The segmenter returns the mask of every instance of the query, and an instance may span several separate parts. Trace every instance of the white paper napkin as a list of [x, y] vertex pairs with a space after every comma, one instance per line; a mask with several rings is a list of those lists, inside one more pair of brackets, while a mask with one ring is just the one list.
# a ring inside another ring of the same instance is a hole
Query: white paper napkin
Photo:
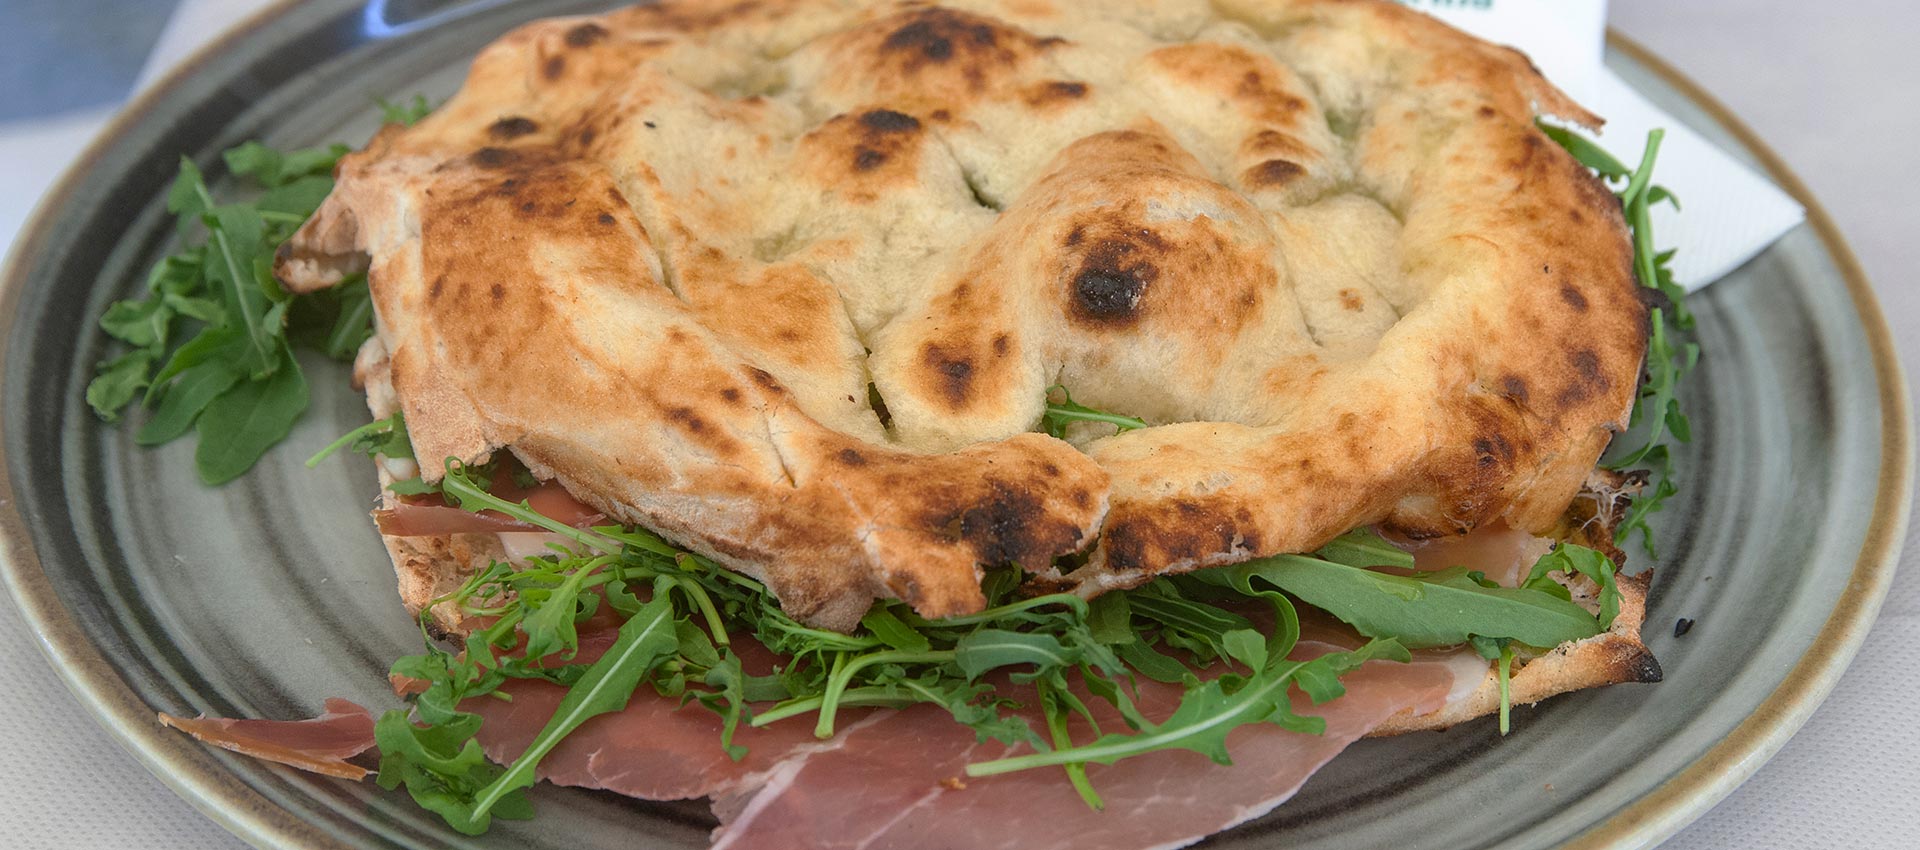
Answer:
[[1676, 280], [1691, 291], [1723, 277], [1804, 220], [1804, 210], [1798, 203], [1752, 169], [1720, 150], [1639, 94], [1603, 65], [1606, 0], [1399, 0], [1482, 37], [1519, 48], [1560, 88], [1607, 120], [1598, 141], [1629, 166], [1639, 161], [1649, 129], [1666, 129], [1655, 168], [1655, 181], [1669, 188], [1682, 203], [1683, 213], [1663, 204], [1652, 211], [1658, 246], [1678, 249], [1672, 264]]

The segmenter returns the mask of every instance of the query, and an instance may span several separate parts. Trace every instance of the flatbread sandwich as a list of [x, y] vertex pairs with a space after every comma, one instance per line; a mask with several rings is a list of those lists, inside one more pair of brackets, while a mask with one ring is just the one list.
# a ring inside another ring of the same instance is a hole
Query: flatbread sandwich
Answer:
[[[364, 285], [373, 324], [353, 368], [376, 421], [350, 441], [375, 457], [383, 489], [375, 513], [407, 605], [433, 637], [392, 673], [411, 706], [381, 718], [340, 710], [382, 753], [381, 775], [468, 832], [528, 811], [522, 790], [539, 778], [651, 799], [712, 798], [718, 846], [1067, 846], [1176, 847], [1267, 812], [1354, 738], [1441, 728], [1575, 689], [1661, 678], [1639, 635], [1649, 574], [1623, 575], [1625, 530], [1644, 523], [1647, 473], [1601, 461], [1643, 397], [1651, 333], [1673, 311], [1632, 218], [1652, 190], [1560, 126], [1600, 126], [1513, 50], [1484, 42], [1385, 0], [1224, 0], [1213, 2], [670, 0], [520, 27], [479, 53], [459, 94], [411, 125], [395, 123], [337, 162], [331, 194], [276, 253], [274, 276], [303, 299]], [[489, 758], [448, 767], [474, 741]]]

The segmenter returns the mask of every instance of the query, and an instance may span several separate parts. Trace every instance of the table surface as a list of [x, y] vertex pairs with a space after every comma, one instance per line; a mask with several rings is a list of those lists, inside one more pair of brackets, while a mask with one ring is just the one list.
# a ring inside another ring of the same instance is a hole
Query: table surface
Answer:
[[[1839, 222], [1875, 283], [1910, 376], [1920, 374], [1920, 290], [1908, 282], [1920, 259], [1911, 202], [1899, 188], [1920, 185], [1920, 161], [1910, 150], [1920, 119], [1901, 95], [1920, 89], [1920, 55], [1907, 43], [1920, 24], [1920, 8], [1899, 0], [1855, 0], [1830, 13], [1790, 0], [1616, 0], [1609, 16], [1613, 27], [1648, 46], [1718, 95], [1781, 153]], [[1904, 722], [1920, 679], [1904, 650], [1920, 640], [1920, 523], [1915, 524], [1883, 612], [1851, 669], [1799, 734], [1747, 784], [1664, 845], [1669, 850], [1717, 850], [1846, 846], [1871, 850], [1903, 850], [1920, 844], [1920, 825], [1909, 812], [1920, 785], [1920, 728]], [[0, 818], [0, 847], [236, 848], [245, 846], [171, 793], [94, 725], [47, 665], [15, 609], [0, 603], [0, 714], [0, 752], [13, 767], [0, 773], [0, 796], [11, 815]], [[23, 151], [76, 150], [111, 103], [54, 116], [0, 124], [0, 239], [7, 239], [59, 162], [34, 161]], [[184, 45], [212, 34], [204, 22], [230, 20], [231, 8], [258, 5], [261, 0], [185, 0], [155, 54], [177, 56]], [[57, 4], [27, 2], [33, 13], [50, 14]], [[0, 11], [0, 24], [21, 10]]]

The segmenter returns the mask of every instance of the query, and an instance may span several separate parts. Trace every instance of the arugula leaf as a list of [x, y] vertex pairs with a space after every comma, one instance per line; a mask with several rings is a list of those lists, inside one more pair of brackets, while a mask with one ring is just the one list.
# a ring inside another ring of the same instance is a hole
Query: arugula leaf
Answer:
[[1412, 657], [1406, 648], [1391, 638], [1374, 640], [1353, 651], [1328, 653], [1302, 663], [1294, 675], [1295, 683], [1317, 706], [1345, 695], [1345, 686], [1339, 681], [1340, 676], [1357, 668], [1366, 661], [1381, 660], [1410, 663]]
[[[1069, 712], [1076, 708], [1084, 714], [1085, 708], [1069, 690], [1055, 685], [1051, 678], [1041, 678], [1036, 684], [1041, 705], [1053, 746], [1057, 750], [1071, 750], [1072, 744], [1067, 724]], [[1088, 806], [1097, 811], [1104, 809], [1104, 803], [1092, 786], [1087, 775], [1084, 762], [1072, 762], [1064, 765], [1070, 783]]]
[[1198, 752], [1221, 764], [1232, 764], [1226, 745], [1227, 734], [1248, 722], [1271, 721], [1300, 732], [1325, 728], [1323, 719], [1295, 717], [1286, 704], [1289, 686], [1297, 684], [1317, 703], [1335, 698], [1343, 692], [1337, 677], [1371, 659], [1410, 661], [1407, 650], [1391, 639], [1376, 639], [1355, 651], [1330, 653], [1309, 661], [1276, 660], [1271, 666], [1229, 693], [1227, 677], [1214, 678], [1187, 692], [1172, 716], [1137, 733], [1113, 733], [1083, 745], [967, 765], [968, 776], [982, 777], [1041, 767], [1081, 763], [1111, 764], [1131, 756], [1166, 749], [1185, 749]]
[[1132, 626], [1132, 613], [1127, 593], [1106, 593], [1090, 601], [1087, 618], [1088, 626], [1093, 638], [1103, 645], [1114, 646], [1136, 642], [1136, 636]]
[[[723, 724], [720, 745], [733, 761], [739, 761], [747, 755], [748, 749], [733, 743], [738, 727], [745, 718], [745, 704], [753, 700], [784, 699], [789, 693], [775, 681], [763, 681], [758, 689], [751, 678], [745, 674], [740, 657], [728, 650], [711, 664], [701, 682], [714, 690], [694, 695], [704, 706], [721, 714]], [[755, 693], [749, 694], [750, 688], [755, 688]]]
[[1336, 563], [1354, 567], [1388, 566], [1409, 569], [1415, 567], [1412, 554], [1392, 544], [1372, 529], [1363, 527], [1351, 530], [1325, 545], [1315, 553], [1316, 557]]
[[256, 380], [266, 377], [280, 364], [273, 354], [280, 329], [272, 325], [269, 301], [255, 276], [254, 261], [264, 238], [265, 224], [257, 210], [238, 205], [218, 207], [209, 214], [209, 262], [205, 270], [209, 284], [219, 292], [230, 315], [236, 317], [246, 348], [239, 364]]
[[193, 427], [195, 420], [218, 398], [239, 382], [243, 375], [226, 361], [209, 360], [182, 370], [178, 379], [163, 397], [157, 411], [136, 434], [135, 443], [145, 446], [159, 445], [177, 438]]
[[1130, 595], [1129, 601], [1133, 614], [1159, 626], [1158, 637], [1168, 645], [1188, 651], [1201, 663], [1210, 662], [1225, 655], [1224, 638], [1230, 632], [1252, 630], [1253, 624], [1245, 617], [1215, 606], [1178, 595], [1172, 584], [1154, 584]]
[[1559, 572], [1569, 575], [1581, 575], [1592, 581], [1599, 589], [1597, 600], [1599, 605], [1598, 628], [1603, 631], [1611, 627], [1619, 611], [1621, 596], [1616, 579], [1615, 566], [1607, 556], [1593, 549], [1563, 542], [1536, 562], [1523, 586], [1528, 587], [1552, 587], [1564, 593], [1564, 589], [1549, 577], [1550, 572]]
[[819, 716], [815, 730], [816, 737], [824, 739], [832, 736], [838, 707], [842, 702], [842, 697], [858, 674], [870, 667], [881, 667], [884, 671], [888, 666], [915, 663], [944, 663], [956, 660], [957, 652], [944, 650], [919, 653], [896, 651], [883, 651], [854, 656], [842, 652], [837, 655], [823, 692], [818, 699], [817, 710]]
[[100, 327], [110, 335], [135, 347], [150, 347], [164, 343], [167, 335], [168, 321], [171, 317], [171, 309], [164, 299], [143, 299], [117, 302], [111, 305], [98, 322]]
[[365, 342], [372, 334], [372, 300], [368, 283], [364, 274], [356, 274], [326, 292], [333, 296], [337, 304], [333, 319], [322, 342], [315, 346], [334, 359], [351, 361]]
[[1574, 156], [1576, 160], [1602, 177], [1611, 180], [1624, 180], [1632, 173], [1626, 166], [1594, 142], [1569, 129], [1539, 121], [1537, 126], [1544, 133]]
[[376, 97], [376, 103], [381, 110], [383, 123], [411, 126], [432, 112], [433, 107], [423, 95], [415, 94], [410, 101], [391, 102]]
[[285, 438], [309, 402], [308, 387], [291, 353], [282, 345], [279, 350], [280, 367], [266, 375], [266, 380], [241, 383], [212, 399], [200, 415], [196, 424], [199, 440], [195, 456], [196, 466], [202, 480], [210, 484], [224, 483], [246, 472], [272, 446]]
[[372, 335], [372, 301], [365, 274], [351, 274], [333, 287], [295, 297], [287, 310], [287, 338], [301, 346], [322, 352], [330, 358], [344, 362], [352, 362], [364, 341]]
[[[1114, 425], [1117, 433], [1148, 427], [1142, 419], [1110, 413], [1075, 403], [1065, 388], [1059, 384], [1047, 389], [1045, 410], [1040, 423], [1043, 431], [1056, 438], [1064, 438], [1068, 427], [1074, 421], [1101, 422]], [[1061, 398], [1058, 402], [1052, 400], [1056, 394]]]
[[1503, 736], [1510, 732], [1512, 662], [1515, 656], [1511, 640], [1504, 638], [1495, 639], [1476, 636], [1469, 644], [1481, 657], [1495, 663], [1496, 678], [1498, 690], [1498, 731]]
[[[134, 348], [99, 364], [87, 392], [88, 403], [103, 421], [116, 422], [136, 397], [156, 410], [134, 437], [142, 445], [159, 445], [193, 431], [197, 434], [196, 465], [204, 482], [216, 485], [244, 473], [269, 448], [284, 438], [308, 405], [308, 388], [288, 343], [301, 342], [337, 358], [350, 358], [371, 332], [371, 309], [363, 280], [349, 282], [338, 292], [293, 297], [272, 278], [271, 261], [276, 247], [317, 208], [332, 187], [331, 170], [348, 148], [338, 145], [284, 152], [250, 141], [222, 153], [228, 171], [265, 191], [250, 202], [217, 204], [199, 167], [185, 158], [167, 196], [167, 209], [176, 215], [183, 250], [159, 261], [148, 275], [146, 297], [115, 302], [100, 319], [106, 334]], [[300, 325], [325, 323], [322, 334], [289, 327], [289, 315], [301, 317]]]
[[[604, 557], [592, 561], [567, 575], [560, 583], [531, 603], [531, 611], [522, 618], [521, 627], [525, 635], [524, 648], [528, 656], [539, 659], [559, 652], [563, 659], [570, 659], [579, 648], [575, 620], [592, 611], [582, 611], [582, 606], [597, 603], [597, 597], [582, 595], [585, 581], [612, 559]], [[707, 664], [717, 663], [717, 653], [712, 653], [710, 641], [707, 646], [712, 658]]]
[[166, 204], [168, 211], [176, 215], [179, 236], [184, 241], [195, 227], [203, 223], [202, 218], [213, 206], [212, 198], [205, 185], [202, 172], [191, 160], [182, 156], [179, 165], [179, 173], [170, 188]]
[[1252, 670], [1258, 671], [1266, 666], [1269, 653], [1263, 636], [1254, 629], [1236, 629], [1223, 635], [1221, 641], [1224, 654]]
[[977, 679], [988, 671], [1002, 667], [1030, 664], [1043, 668], [1071, 666], [1075, 653], [1056, 636], [1043, 632], [1024, 632], [993, 628], [984, 628], [969, 634], [957, 643], [954, 652], [954, 662], [969, 679]]
[[188, 369], [213, 360], [220, 360], [231, 363], [237, 368], [244, 355], [241, 350], [245, 343], [240, 331], [235, 328], [223, 325], [208, 328], [175, 349], [158, 372], [153, 375], [153, 385], [149, 391], [149, 400], [164, 393], [164, 388], [170, 385], [173, 379]]
[[451, 827], [467, 835], [483, 834], [493, 817], [522, 820], [532, 816], [532, 809], [522, 790], [503, 795], [492, 804], [489, 812], [475, 817], [470, 801], [501, 774], [501, 769], [487, 761], [479, 743], [473, 739], [482, 719], [477, 715], [463, 714], [438, 725], [417, 726], [410, 722], [405, 711], [387, 711], [375, 724], [375, 741], [382, 755], [377, 783], [389, 791], [404, 784], [415, 803], [442, 816]]
[[1209, 570], [1226, 572], [1232, 577], [1258, 578], [1344, 621], [1368, 637], [1392, 637], [1410, 649], [1464, 644], [1474, 635], [1511, 638], [1532, 646], [1550, 647], [1600, 633], [1594, 617], [1573, 603], [1536, 588], [1485, 587], [1474, 581], [1464, 567], [1412, 576], [1396, 576], [1300, 556], [1282, 555]]
[[1657, 128], [1649, 133], [1639, 164], [1631, 169], [1593, 143], [1573, 131], [1539, 122], [1540, 129], [1603, 179], [1622, 186], [1617, 192], [1631, 237], [1635, 273], [1641, 285], [1656, 291], [1655, 300], [1665, 303], [1650, 310], [1646, 376], [1632, 412], [1630, 431], [1642, 439], [1636, 447], [1611, 450], [1605, 465], [1617, 470], [1646, 466], [1651, 471], [1651, 487], [1635, 498], [1624, 520], [1616, 530], [1616, 545], [1623, 544], [1636, 531], [1641, 532], [1643, 547], [1650, 557], [1658, 557], [1649, 520], [1677, 491], [1675, 463], [1667, 442], [1690, 442], [1691, 429], [1677, 396], [1678, 385], [1697, 364], [1700, 350], [1696, 342], [1677, 343], [1670, 334], [1691, 330], [1695, 321], [1685, 305], [1685, 290], [1675, 281], [1669, 265], [1675, 252], [1656, 250], [1650, 208], [1664, 201], [1679, 209], [1679, 200], [1670, 191], [1652, 182], [1653, 169], [1665, 132]]
[[231, 173], [252, 178], [262, 186], [276, 188], [314, 177], [329, 177], [339, 159], [351, 151], [349, 146], [339, 143], [324, 146], [283, 152], [266, 146], [256, 141], [249, 141], [223, 152], [222, 159]]
[[1250, 600], [1265, 600], [1274, 610], [1274, 630], [1267, 638], [1266, 653], [1268, 658], [1276, 658], [1285, 655], [1298, 640], [1300, 633], [1298, 613], [1292, 601], [1285, 595], [1268, 587], [1255, 587], [1251, 580], [1258, 574], [1251, 570], [1230, 571], [1211, 569], [1175, 580], [1177, 584], [1183, 580], [1189, 583], [1230, 589], [1241, 597]]
[[1194, 673], [1177, 659], [1159, 652], [1144, 642], [1136, 641], [1119, 646], [1116, 651], [1120, 658], [1133, 669], [1152, 680], [1170, 684], [1181, 684], [1193, 678]]
[[1217, 644], [1228, 631], [1252, 629], [1252, 623], [1243, 616], [1227, 610], [1168, 592], [1170, 585], [1150, 586], [1148, 591], [1132, 595], [1128, 603], [1133, 614], [1153, 621], [1164, 627], [1193, 635], [1211, 644]]
[[860, 623], [866, 630], [888, 646], [905, 652], [922, 653], [929, 651], [931, 647], [926, 637], [905, 623], [889, 609], [888, 602], [876, 602]]
[[621, 627], [617, 640], [569, 690], [550, 720], [523, 753], [507, 769], [474, 795], [470, 821], [484, 827], [490, 811], [508, 797], [535, 783], [535, 766], [565, 737], [593, 716], [624, 709], [637, 685], [677, 648], [672, 607], [662, 587], [656, 587], [655, 597]]
[[149, 271], [147, 286], [150, 293], [156, 295], [182, 296], [190, 293], [199, 287], [203, 263], [201, 252], [196, 248], [185, 252], [165, 257]]
[[89, 405], [102, 420], [110, 423], [118, 420], [119, 410], [131, 403], [141, 390], [149, 385], [149, 376], [155, 357], [150, 351], [136, 350], [98, 364], [95, 377], [89, 382], [86, 392], [86, 399]]
[[302, 222], [316, 211], [334, 187], [332, 177], [325, 175], [316, 175], [301, 178], [273, 188], [260, 196], [252, 205], [265, 217], [284, 224]]
[[308, 459], [304, 464], [309, 468], [314, 468], [328, 457], [341, 450], [348, 449], [371, 457], [376, 456], [400, 459], [412, 459], [414, 454], [402, 411], [396, 411], [390, 416], [353, 429], [330, 444]]
[[475, 468], [463, 464], [456, 458], [449, 457], [445, 461], [445, 471], [440, 484], [440, 491], [452, 505], [474, 512], [494, 510], [568, 538], [588, 548], [604, 553], [617, 553], [620, 549], [619, 540], [598, 531], [584, 531], [554, 520], [537, 512], [524, 500], [518, 503], [512, 503], [493, 495], [486, 484], [475, 479]]

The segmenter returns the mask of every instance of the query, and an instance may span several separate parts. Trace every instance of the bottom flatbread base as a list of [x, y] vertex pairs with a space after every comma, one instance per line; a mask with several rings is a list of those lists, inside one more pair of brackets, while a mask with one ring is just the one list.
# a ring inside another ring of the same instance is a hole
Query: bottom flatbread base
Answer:
[[[1619, 613], [1609, 631], [1584, 640], [1564, 644], [1516, 666], [1510, 675], [1509, 690], [1512, 705], [1530, 705], [1553, 696], [1583, 689], [1621, 683], [1652, 683], [1662, 681], [1662, 668], [1639, 638], [1652, 571], [1619, 578], [1621, 601]], [[1370, 733], [1371, 738], [1417, 731], [1438, 730], [1499, 711], [1500, 699], [1497, 678], [1490, 665], [1482, 683], [1468, 694], [1451, 700], [1439, 710], [1419, 715], [1404, 712], [1388, 719]]]

